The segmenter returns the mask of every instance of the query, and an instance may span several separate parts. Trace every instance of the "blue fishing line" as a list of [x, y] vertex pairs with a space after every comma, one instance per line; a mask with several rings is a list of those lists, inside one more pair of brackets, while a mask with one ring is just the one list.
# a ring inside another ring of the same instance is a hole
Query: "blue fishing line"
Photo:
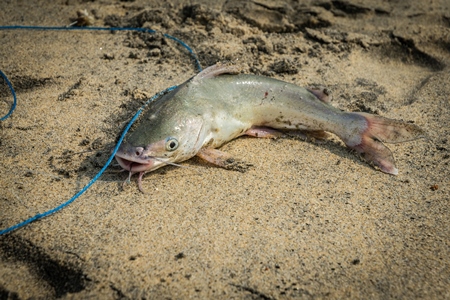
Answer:
[[15, 91], [11, 83], [5, 74], [0, 70], [0, 74], [3, 78], [8, 86], [13, 97], [13, 103], [8, 113], [4, 116], [0, 118], [0, 121], [3, 121], [9, 117], [15, 109], [17, 104], [17, 99]]
[[[69, 27], [61, 26], [57, 27], [47, 26], [37, 26], [15, 25], [8, 25], [6, 26], [0, 26], [0, 30], [57, 30], [61, 31], [66, 30], [82, 30], [105, 31], [132, 31], [150, 33], [156, 33], [156, 31], [151, 29], [144, 28], [122, 27]], [[203, 71], [201, 65], [195, 53], [190, 46], [181, 40], [175, 37], [165, 33], [164, 32], [163, 36], [176, 42], [183, 46], [190, 54], [194, 60], [197, 68], [199, 72]], [[13, 104], [10, 110], [4, 117], [0, 118], [0, 121], [7, 119], [12, 113], [15, 110], [17, 101], [15, 92], [10, 82], [4, 73], [0, 69], [0, 74], [5, 80], [13, 96], [14, 100]]]
[[[84, 187], [71, 198], [58, 206], [43, 213], [38, 214], [22, 222], [0, 231], [0, 235], [2, 235], [23, 227], [34, 221], [44, 218], [64, 208], [73, 202], [95, 183], [104, 172], [114, 158], [122, 141], [132, 125], [148, 104], [162, 95], [175, 89], [178, 86], [172, 86], [159, 93], [156, 94], [151, 98], [140, 108], [129, 122], [119, 139], [112, 153], [103, 168], [90, 180], [88, 184]], [[38, 26], [31, 26], [14, 25], [10, 26], [0, 26], [0, 30], [14, 30], [18, 29], [27, 30], [88, 30], [111, 31], [132, 31], [152, 33], [156, 33], [155, 30], [143, 28], [128, 28], [114, 27], [110, 28], [106, 27], [60, 27]], [[162, 34], [166, 37], [173, 40], [183, 46], [192, 56], [199, 71], [202, 71], [202, 67], [194, 51], [185, 43], [181, 40], [168, 34]], [[14, 100], [13, 104], [9, 112], [3, 117], [0, 120], [4, 120], [10, 116], [16, 107], [17, 101], [15, 91], [6, 75], [0, 70], [0, 74], [6, 82], [13, 96]]]
[[[0, 26], [0, 30], [57, 30], [61, 31], [66, 30], [70, 31], [71, 30], [82, 30], [105, 31], [131, 31], [151, 33], [156, 33], [157, 31], [150, 29], [144, 28], [122, 27], [78, 27], [54, 26], [56, 27], [50, 26], [37, 26], [15, 25], [9, 25], [7, 26]], [[163, 36], [172, 40], [178, 43], [184, 47], [190, 54], [195, 61], [196, 66], [199, 71], [203, 71], [201, 65], [196, 55], [190, 46], [181, 40], [175, 37], [165, 33], [163, 33]]]
[[103, 167], [88, 184], [84, 187], [77, 193], [71, 198], [67, 201], [54, 208], [47, 211], [43, 213], [38, 214], [22, 222], [0, 231], [0, 235], [2, 235], [25, 226], [30, 223], [36, 220], [41, 219], [50, 215], [64, 208], [70, 204], [74, 201], [80, 196], [102, 175], [109, 165], [114, 158], [126, 134], [132, 125], [142, 112], [143, 110], [148, 104], [164, 94], [173, 90], [178, 86], [172, 86], [161, 92], [156, 94], [151, 98], [140, 108], [129, 122], [126, 127], [119, 139], [112, 153], [106, 163]]

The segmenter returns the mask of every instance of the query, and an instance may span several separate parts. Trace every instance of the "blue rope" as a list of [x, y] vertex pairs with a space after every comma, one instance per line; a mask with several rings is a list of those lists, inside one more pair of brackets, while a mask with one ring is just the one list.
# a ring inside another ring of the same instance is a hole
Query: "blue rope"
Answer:
[[102, 175], [109, 165], [114, 158], [126, 134], [129, 130], [132, 125], [142, 112], [145, 107], [150, 103], [162, 95], [175, 89], [178, 86], [172, 86], [157, 94], [152, 97], [140, 108], [129, 122], [126, 127], [119, 139], [112, 153], [106, 163], [103, 167], [89, 183], [85, 186], [71, 198], [67, 201], [54, 208], [47, 211], [43, 213], [38, 214], [22, 222], [0, 231], [0, 235], [2, 235], [25, 226], [30, 223], [36, 220], [41, 219], [50, 215], [64, 208], [70, 204], [74, 201], [80, 196]]
[[[88, 184], [84, 187], [71, 198], [58, 206], [43, 213], [40, 213], [22, 222], [0, 231], [0, 235], [2, 235], [23, 227], [34, 221], [41, 219], [61, 210], [72, 203], [80, 196], [89, 189], [92, 184], [95, 183], [104, 172], [114, 158], [125, 136], [132, 125], [142, 112], [147, 105], [162, 95], [175, 89], [178, 86], [172, 86], [156, 94], [145, 103], [136, 113], [127, 125], [108, 160], [101, 170], [90, 180]], [[14, 25], [12, 26], [0, 26], [0, 30], [14, 30], [18, 29], [29, 30], [89, 30], [112, 31], [132, 31], [152, 33], [156, 33], [155, 30], [143, 28], [99, 27], [60, 27], [38, 26], [30, 26]], [[171, 39], [183, 46], [192, 56], [199, 71], [203, 71], [201, 65], [193, 50], [185, 43], [181, 40], [168, 34], [162, 34], [167, 38]], [[7, 76], [0, 70], [0, 74], [6, 82], [13, 96], [14, 100], [13, 104], [9, 112], [5, 116], [0, 119], [2, 121], [9, 117], [16, 107], [17, 101], [15, 92]]]
[[5, 74], [0, 70], [0, 75], [2, 76], [9, 88], [13, 97], [13, 103], [8, 113], [4, 116], [0, 118], [0, 121], [3, 121], [9, 117], [15, 109], [17, 104], [17, 99], [15, 91], [11, 83]]
[[197, 57], [190, 47], [185, 43], [181, 40], [175, 37], [171, 36], [167, 34], [163, 34], [164, 36], [177, 42], [187, 49], [193, 57], [195, 61], [196, 66], [200, 73], [202, 70], [202, 68], [200, 63]]
[[[56, 27], [50, 26], [37, 26], [15, 25], [10, 25], [8, 26], [0, 26], [0, 30], [57, 30], [61, 31], [65, 30], [69, 31], [78, 30], [83, 30], [106, 31], [132, 31], [150, 33], [156, 33], [157, 31], [150, 29], [145, 28], [123, 27], [78, 27], [54, 26]], [[203, 71], [201, 65], [196, 55], [190, 46], [181, 40], [175, 37], [165, 33], [163, 33], [163, 36], [172, 40], [178, 43], [188, 50], [190, 54], [195, 61], [196, 66], [199, 71]]]
[[[61, 31], [65, 30], [69, 31], [78, 30], [108, 31], [132, 31], [150, 33], [156, 33], [156, 31], [151, 29], [144, 28], [122, 27], [69, 27], [61, 26], [57, 27], [47, 26], [37, 26], [15, 25], [9, 25], [5, 26], [0, 26], [0, 30], [54, 30]], [[183, 46], [188, 51], [195, 62], [197, 68], [201, 73], [202, 68], [200, 63], [195, 53], [190, 46], [181, 40], [175, 37], [165, 33], [164, 32], [163, 36], [176, 42]], [[0, 74], [5, 80], [8, 85], [13, 96], [14, 100], [13, 104], [10, 110], [4, 117], [0, 118], [0, 121], [3, 121], [9, 117], [15, 109], [17, 101], [15, 92], [10, 82], [4, 73], [0, 69]]]

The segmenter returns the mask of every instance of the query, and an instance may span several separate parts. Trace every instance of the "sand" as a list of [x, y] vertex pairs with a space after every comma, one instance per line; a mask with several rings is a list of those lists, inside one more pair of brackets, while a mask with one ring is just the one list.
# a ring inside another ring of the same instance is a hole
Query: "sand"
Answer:
[[[144, 195], [138, 190], [135, 179], [123, 188], [127, 174], [114, 165], [82, 196], [61, 212], [0, 237], [0, 299], [184, 299], [188, 298], [249, 299], [357, 299], [450, 299], [450, 179], [450, 83], [450, 7], [448, 0], [416, 1], [266, 1], [173, 1], [166, 5], [154, 0], [118, 1], [2, 1], [0, 13], [0, 25], [33, 25], [64, 26], [71, 23], [79, 10], [87, 10], [95, 26], [143, 26], [180, 38], [195, 50], [203, 67], [228, 60], [245, 64], [248, 72], [268, 76], [304, 86], [323, 85], [332, 91], [334, 106], [347, 110], [368, 112], [417, 124], [426, 131], [429, 138], [390, 146], [400, 171], [397, 177], [379, 172], [346, 148], [335, 136], [320, 144], [288, 138], [274, 140], [241, 137], [220, 148], [253, 166], [244, 173], [215, 168], [195, 158], [182, 164], [191, 168], [167, 166], [143, 177]], [[168, 87], [183, 82], [198, 72], [186, 49], [160, 35], [119, 32], [0, 30], [0, 69], [10, 77], [18, 95], [18, 107], [11, 117], [0, 123], [0, 230], [64, 203], [93, 178], [107, 160], [126, 123], [147, 98]], [[0, 113], [6, 114], [12, 101], [4, 82], [0, 89]]]

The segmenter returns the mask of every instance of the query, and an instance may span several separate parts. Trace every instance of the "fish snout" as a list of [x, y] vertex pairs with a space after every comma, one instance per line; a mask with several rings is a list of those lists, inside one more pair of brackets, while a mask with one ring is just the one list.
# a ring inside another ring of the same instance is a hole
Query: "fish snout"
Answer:
[[146, 148], [138, 146], [133, 146], [127, 142], [123, 142], [120, 146], [116, 154], [116, 156], [122, 157], [125, 158], [134, 158], [138, 159], [142, 157]]
[[133, 172], [143, 172], [149, 170], [153, 168], [156, 162], [155, 160], [149, 158], [146, 153], [146, 148], [138, 146], [139, 147], [133, 146], [125, 142], [119, 148], [115, 156], [116, 159], [121, 167], [125, 170]]

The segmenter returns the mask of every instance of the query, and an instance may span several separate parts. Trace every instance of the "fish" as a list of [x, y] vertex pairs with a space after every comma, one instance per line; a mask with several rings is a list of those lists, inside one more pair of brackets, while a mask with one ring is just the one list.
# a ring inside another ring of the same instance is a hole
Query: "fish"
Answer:
[[276, 138], [287, 132], [309, 133], [314, 137], [323, 138], [328, 131], [339, 137], [346, 146], [360, 154], [364, 159], [384, 173], [397, 175], [398, 171], [392, 152], [384, 143], [397, 143], [410, 141], [425, 137], [424, 131], [418, 126], [411, 123], [362, 112], [349, 112], [338, 109], [331, 105], [329, 92], [325, 89], [304, 88], [294, 84], [267, 77], [241, 73], [239, 65], [218, 63], [205, 69], [182, 84], [172, 91], [151, 102], [122, 142], [115, 156], [122, 169], [129, 172], [128, 182], [133, 174], [139, 173], [138, 182], [139, 190], [143, 192], [142, 181], [143, 175], [166, 165], [175, 165], [196, 156], [223, 169], [242, 170], [249, 166], [217, 148], [234, 139], [244, 135], [263, 138]]

